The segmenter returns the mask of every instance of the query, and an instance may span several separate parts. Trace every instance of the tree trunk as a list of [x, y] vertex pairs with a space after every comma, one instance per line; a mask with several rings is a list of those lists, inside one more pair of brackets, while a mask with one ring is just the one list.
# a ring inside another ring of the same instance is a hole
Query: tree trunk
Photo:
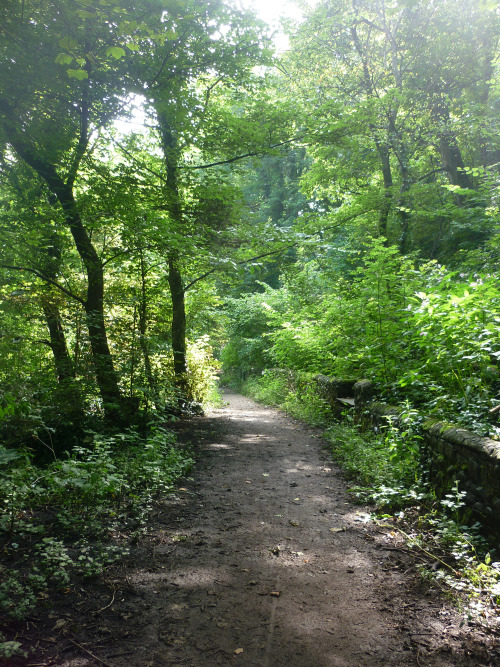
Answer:
[[58, 382], [61, 384], [75, 380], [75, 369], [68, 349], [58, 306], [48, 298], [42, 298], [42, 307], [49, 332], [50, 338], [50, 347], [53, 353]]
[[[389, 134], [394, 155], [397, 159], [401, 176], [401, 184], [398, 197], [396, 212], [400, 225], [399, 251], [403, 254], [407, 253], [410, 221], [410, 216], [406, 204], [406, 194], [411, 186], [407, 148], [397, 122], [400, 103], [396, 96], [387, 110], [387, 115], [389, 126]], [[400, 59], [400, 53], [396, 36], [386, 18], [385, 7], [382, 4], [384, 27], [384, 31], [390, 51], [392, 73], [397, 89], [403, 95], [403, 82]]]
[[47, 296], [42, 299], [42, 307], [49, 332], [50, 338], [49, 344], [53, 354], [58, 384], [60, 402], [59, 409], [64, 412], [71, 420], [80, 420], [83, 416], [83, 404], [79, 389], [75, 382], [76, 375], [75, 368], [68, 349], [58, 306]]
[[379, 219], [378, 228], [379, 236], [384, 237], [386, 240], [385, 244], [387, 245], [387, 223], [392, 204], [393, 195], [392, 191], [393, 183], [388, 146], [377, 138], [375, 129], [373, 129], [375, 140], [375, 142], [380, 159], [384, 185], [384, 196], [382, 205], [379, 214]]
[[465, 167], [460, 150], [455, 137], [451, 131], [448, 130], [440, 134], [439, 141], [439, 148], [444, 169], [446, 170], [448, 177], [451, 183], [465, 189], [473, 189], [473, 184], [470, 175], [465, 171]]
[[[187, 362], [185, 297], [182, 277], [179, 267], [179, 260], [178, 253], [175, 249], [170, 252], [168, 259], [169, 272], [168, 279], [170, 289], [172, 305], [172, 324], [171, 331], [174, 362], [174, 373], [176, 386], [184, 400], [189, 402], [192, 398], [187, 377]], [[183, 215], [179, 192], [177, 175], [178, 169], [178, 149], [174, 129], [167, 115], [157, 109], [158, 117], [160, 124], [164, 157], [167, 174], [166, 182], [167, 188], [166, 196], [169, 214], [173, 222], [180, 227], [183, 225]]]
[[188, 401], [192, 399], [187, 378], [187, 362], [185, 298], [181, 273], [178, 268], [176, 255], [173, 252], [168, 258], [169, 270], [168, 280], [171, 294], [172, 306], [172, 343], [174, 363], [174, 373], [177, 388], [180, 390]]
[[87, 277], [87, 296], [84, 305], [94, 368], [99, 389], [105, 413], [109, 417], [116, 421], [119, 417], [122, 400], [117, 377], [108, 343], [104, 313], [104, 277], [102, 265], [99, 257], [82, 222], [70, 187], [66, 186], [62, 189], [57, 188], [55, 192], [66, 218], [66, 222], [70, 228], [75, 244], [86, 269]]
[[[471, 177], [465, 170], [465, 166], [455, 135], [449, 127], [449, 112], [447, 107], [445, 101], [438, 101], [433, 108], [433, 113], [440, 126], [438, 133], [438, 147], [443, 167], [451, 184], [463, 189], [475, 189]], [[455, 193], [455, 203], [460, 207], [464, 206], [465, 200], [463, 195]]]
[[[392, 202], [393, 195], [392, 190], [393, 183], [390, 159], [389, 147], [386, 141], [383, 141], [379, 138], [378, 131], [373, 122], [369, 124], [380, 159], [384, 185], [384, 199], [379, 214], [379, 218], [378, 229], [379, 235], [386, 239], [384, 245], [388, 245], [387, 238], [387, 224]], [[371, 98], [376, 97], [366, 57], [357, 31], [356, 26], [352, 26], [350, 32], [354, 45], [362, 63], [363, 69], [363, 84], [367, 95]]]
[[[18, 128], [18, 120], [7, 101], [0, 98], [0, 111], [3, 127], [9, 142], [17, 153], [45, 182], [52, 193], [57, 199], [63, 211], [65, 219], [73, 237], [76, 247], [85, 267], [87, 275], [87, 296], [84, 304], [95, 373], [106, 416], [114, 420], [119, 419], [122, 399], [117, 377], [108, 344], [104, 316], [104, 281], [103, 268], [99, 257], [82, 222], [73, 194], [73, 183], [78, 161], [73, 166], [73, 170], [66, 183], [58, 173], [55, 166], [39, 154]], [[78, 149], [82, 156], [86, 143], [82, 137]], [[82, 118], [82, 123], [86, 123], [86, 118]]]
[[142, 247], [141, 246], [140, 251], [141, 283], [141, 295], [139, 307], [139, 343], [143, 358], [146, 378], [153, 403], [157, 411], [161, 410], [159, 390], [152, 370], [149, 348], [147, 341], [147, 296], [146, 269]]

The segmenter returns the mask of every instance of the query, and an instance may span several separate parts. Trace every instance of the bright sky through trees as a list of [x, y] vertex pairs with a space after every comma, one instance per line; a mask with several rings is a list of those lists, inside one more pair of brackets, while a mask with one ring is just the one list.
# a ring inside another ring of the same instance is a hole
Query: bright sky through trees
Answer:
[[273, 23], [283, 17], [298, 19], [301, 17], [302, 13], [296, 3], [291, 0], [243, 0], [243, 4], [254, 9], [262, 19], [269, 23]]
[[[276, 48], [281, 52], [287, 50], [289, 43], [288, 37], [279, 30], [279, 22], [281, 18], [288, 18], [300, 20], [302, 16], [302, 12], [294, 0], [241, 0], [241, 4], [244, 8], [253, 9], [261, 19], [267, 23], [274, 29], [278, 31], [275, 37]], [[145, 121], [144, 112], [142, 109], [142, 103], [138, 95], [133, 95], [129, 97], [135, 107], [131, 118], [115, 120], [114, 125], [121, 133], [126, 134], [132, 131], [140, 132], [143, 127]], [[313, 5], [318, 0], [309, 0], [308, 4]]]
[[[288, 36], [283, 33], [279, 28], [280, 19], [285, 18], [299, 20], [302, 18], [303, 14], [297, 3], [293, 0], [241, 0], [241, 4], [244, 8], [253, 9], [261, 19], [270, 25], [273, 29], [277, 30], [275, 37], [275, 44], [278, 51], [282, 52], [288, 49], [289, 43]], [[131, 118], [127, 119], [119, 119], [114, 122], [115, 127], [124, 134], [128, 134], [131, 130], [140, 132], [144, 124], [144, 114], [139, 96], [131, 96], [130, 99], [135, 101], [135, 110]], [[314, 6], [318, 0], [308, 0], [307, 5]]]
[[[298, 5], [292, 0], [242, 0], [242, 5], [254, 10], [260, 18], [270, 25], [273, 29], [279, 29], [279, 21], [283, 18], [298, 20], [302, 19], [302, 12]], [[287, 50], [289, 45], [288, 37], [280, 29], [275, 37], [276, 48], [281, 52]], [[309, 5], [315, 4], [316, 0], [309, 0]]]

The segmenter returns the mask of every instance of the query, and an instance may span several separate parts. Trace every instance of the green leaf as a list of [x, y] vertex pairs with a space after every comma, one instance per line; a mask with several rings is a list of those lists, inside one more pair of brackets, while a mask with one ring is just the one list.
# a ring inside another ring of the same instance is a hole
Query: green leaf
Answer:
[[73, 69], [69, 69], [68, 68], [67, 73], [70, 78], [74, 78], [80, 80], [88, 79], [88, 72], [85, 70], [79, 69], [77, 70]]
[[89, 11], [85, 10], [77, 10], [76, 13], [80, 18], [95, 18], [97, 13]]
[[75, 39], [68, 35], [67, 35], [62, 38], [58, 42], [61, 47], [67, 50], [72, 50], [76, 48], [78, 43]]
[[111, 56], [116, 59], [119, 59], [125, 56], [125, 50], [121, 47], [113, 46], [106, 48], [106, 55]]
[[[21, 458], [21, 454], [13, 450], [8, 450], [0, 445], [0, 465], [7, 464], [17, 459]], [[6, 414], [10, 414], [6, 410], [2, 410], [0, 407], [0, 412], [1, 412], [0, 416], [2, 417]]]
[[70, 55], [66, 53], [61, 53], [56, 57], [55, 61], [57, 64], [66, 65], [71, 64], [72, 60], [73, 62], [73, 57]]
[[131, 43], [127, 43], [126, 46], [129, 50], [134, 51], [138, 51], [140, 47], [136, 44], [132, 42]]

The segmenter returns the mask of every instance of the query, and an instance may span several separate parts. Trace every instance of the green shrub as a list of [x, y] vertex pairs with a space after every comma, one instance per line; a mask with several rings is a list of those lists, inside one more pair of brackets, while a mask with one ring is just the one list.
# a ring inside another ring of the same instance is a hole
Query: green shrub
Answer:
[[[238, 383], [276, 367], [339, 376], [365, 377], [375, 382], [383, 396], [390, 396], [390, 403], [409, 401], [426, 412], [458, 423], [492, 437], [500, 437], [500, 427], [493, 423], [488, 410], [498, 404], [500, 349], [500, 297], [497, 275], [459, 274], [432, 261], [419, 266], [414, 258], [402, 256], [396, 247], [386, 247], [383, 239], [367, 238], [358, 248], [344, 251], [350, 263], [344, 263], [343, 276], [328, 265], [320, 266], [316, 259], [289, 270], [278, 290], [266, 287], [265, 292], [231, 300], [227, 315], [229, 340], [223, 352], [224, 378]], [[265, 402], [273, 403], [269, 395]]]
[[[173, 433], [159, 424], [151, 424], [148, 434], [144, 435], [133, 429], [110, 436], [88, 433], [87, 446], [77, 448], [63, 460], [57, 460], [42, 469], [33, 465], [30, 457], [21, 451], [11, 455], [0, 450], [4, 465], [0, 467], [0, 534], [8, 534], [9, 539], [4, 543], [3, 556], [7, 560], [15, 558], [24, 564], [23, 569], [13, 570], [6, 567], [0, 570], [0, 608], [8, 615], [17, 619], [23, 619], [36, 605], [38, 594], [51, 588], [66, 589], [76, 575], [86, 577], [99, 575], [107, 567], [128, 553], [128, 549], [120, 545], [105, 545], [110, 533], [119, 521], [126, 525], [131, 519], [139, 526], [146, 521], [154, 497], [171, 491], [177, 479], [189, 472], [193, 463], [190, 453], [176, 446]], [[45, 517], [50, 507], [50, 518]]]
[[247, 378], [242, 387], [242, 391], [247, 395], [264, 404], [274, 406], [280, 406], [286, 399], [289, 393], [288, 383], [283, 374], [277, 374], [272, 370], [266, 370], [259, 376]]
[[187, 357], [188, 363], [188, 379], [191, 392], [195, 401], [205, 405], [218, 405], [220, 402], [220, 397], [217, 390], [218, 373], [220, 369], [220, 363], [214, 359], [213, 350], [209, 342], [209, 336], [204, 336], [191, 343], [188, 343]]

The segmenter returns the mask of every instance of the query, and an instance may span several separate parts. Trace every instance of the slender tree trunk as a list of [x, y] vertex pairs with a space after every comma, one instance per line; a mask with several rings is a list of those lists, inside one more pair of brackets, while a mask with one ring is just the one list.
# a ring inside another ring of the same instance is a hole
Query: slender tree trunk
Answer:
[[[407, 147], [398, 124], [398, 114], [400, 102], [396, 96], [390, 104], [387, 113], [389, 129], [389, 135], [393, 152], [397, 159], [401, 176], [401, 184], [398, 195], [397, 208], [397, 217], [399, 221], [401, 230], [399, 244], [399, 249], [402, 254], [406, 253], [408, 242], [410, 222], [410, 216], [406, 204], [406, 194], [411, 186], [411, 182]], [[384, 0], [381, 5], [384, 33], [389, 46], [391, 67], [392, 73], [396, 87], [403, 95], [403, 81], [400, 60], [400, 52], [395, 34], [386, 14]]]
[[[487, 115], [491, 90], [495, 83], [495, 57], [498, 47], [495, 26], [491, 24], [491, 29], [484, 29], [481, 36], [481, 50], [483, 54], [483, 60], [481, 70], [481, 80], [478, 84], [479, 88], [479, 100], [481, 104], [481, 120], [480, 127], [488, 127]], [[479, 149], [481, 162], [484, 168], [488, 168], [495, 164], [497, 173], [500, 173], [500, 150], [495, 145], [499, 146], [494, 137], [488, 136], [488, 133], [481, 132], [481, 140]]]
[[376, 138], [375, 130], [374, 129], [375, 143], [379, 154], [384, 185], [384, 196], [382, 205], [379, 214], [378, 232], [381, 237], [387, 238], [387, 224], [390, 211], [392, 206], [393, 192], [393, 187], [392, 172], [390, 162], [389, 150], [387, 144]]
[[149, 347], [147, 341], [147, 321], [148, 323], [147, 308], [148, 304], [147, 299], [147, 292], [146, 267], [142, 248], [140, 248], [141, 287], [141, 295], [139, 307], [139, 343], [143, 358], [146, 378], [153, 403], [157, 411], [161, 411], [161, 404], [158, 387], [153, 373], [150, 356]]
[[[393, 183], [390, 159], [389, 147], [387, 141], [381, 139], [375, 125], [371, 122], [369, 126], [372, 132], [373, 138], [379, 155], [384, 185], [384, 196], [382, 205], [379, 214], [378, 232], [380, 236], [384, 237], [386, 240], [383, 244], [387, 245], [387, 224], [389, 215], [392, 205], [393, 194], [392, 189]], [[366, 94], [370, 97], [375, 97], [375, 92], [366, 57], [355, 25], [350, 30], [351, 37], [353, 41], [354, 45], [363, 66], [363, 83]]]
[[[48, 284], [42, 297], [42, 307], [50, 337], [50, 344], [54, 357], [56, 372], [59, 384], [71, 386], [71, 391], [74, 396], [74, 404], [82, 408], [82, 403], [80, 397], [76, 397], [77, 390], [73, 382], [76, 377], [75, 366], [71, 358], [67, 344], [59, 308], [56, 301], [52, 296], [53, 287]], [[50, 280], [56, 281], [60, 271], [62, 254], [59, 237], [56, 232], [50, 229], [47, 236], [47, 247], [44, 261], [42, 261], [44, 274]], [[52, 194], [49, 199], [51, 205], [56, 205], [57, 201]]]
[[407, 253], [408, 247], [410, 220], [410, 215], [408, 209], [407, 194], [412, 184], [409, 171], [406, 147], [399, 132], [397, 130], [394, 120], [390, 120], [394, 130], [394, 152], [398, 160], [399, 168], [401, 176], [401, 184], [398, 195], [397, 206], [397, 216], [400, 226], [399, 251], [403, 254]]
[[[177, 250], [172, 250], [169, 255], [168, 260], [169, 273], [168, 278], [172, 304], [172, 325], [171, 330], [174, 361], [174, 373], [176, 386], [185, 400], [189, 401], [192, 399], [187, 376], [187, 363], [185, 293], [181, 273], [179, 267], [179, 256]], [[158, 116], [161, 128], [162, 144], [167, 175], [166, 181], [167, 189], [167, 199], [169, 214], [171, 218], [179, 227], [183, 225], [183, 215], [179, 192], [177, 173], [178, 169], [178, 149], [174, 129], [166, 114], [158, 110]]]
[[81, 338], [82, 334], [81, 317], [81, 313], [79, 310], [76, 312], [75, 323], [75, 339], [73, 353], [74, 365], [75, 371], [75, 375], [78, 376], [79, 370], [80, 359], [81, 349]]
[[136, 338], [137, 316], [137, 305], [134, 306], [133, 329], [132, 335], [131, 354], [130, 352], [131, 360], [130, 370], [129, 387], [129, 398], [133, 398], [134, 384], [134, 376], [136, 368]]
[[172, 253], [169, 257], [168, 261], [169, 271], [168, 280], [171, 294], [172, 304], [172, 342], [174, 362], [174, 372], [176, 380], [176, 385], [186, 394], [186, 398], [190, 399], [187, 380], [187, 367], [186, 324], [185, 301], [182, 277], [178, 267], [176, 254]]
[[42, 298], [42, 307], [49, 332], [50, 337], [49, 344], [53, 354], [61, 402], [60, 409], [66, 413], [70, 418], [80, 420], [83, 416], [83, 404], [79, 389], [75, 383], [76, 374], [74, 365], [67, 346], [66, 339], [58, 306], [51, 300], [49, 295]]
[[68, 349], [58, 306], [52, 302], [50, 298], [44, 297], [42, 301], [42, 307], [49, 332], [50, 338], [50, 347], [53, 353], [58, 383], [63, 384], [69, 382], [75, 379], [75, 369]]
[[63, 210], [78, 251], [84, 263], [87, 275], [87, 296], [84, 305], [94, 368], [105, 412], [111, 419], [118, 419], [122, 399], [117, 377], [108, 343], [104, 313], [104, 275], [102, 265], [99, 257], [81, 220], [71, 189], [65, 186], [62, 191], [58, 189], [55, 193]]

